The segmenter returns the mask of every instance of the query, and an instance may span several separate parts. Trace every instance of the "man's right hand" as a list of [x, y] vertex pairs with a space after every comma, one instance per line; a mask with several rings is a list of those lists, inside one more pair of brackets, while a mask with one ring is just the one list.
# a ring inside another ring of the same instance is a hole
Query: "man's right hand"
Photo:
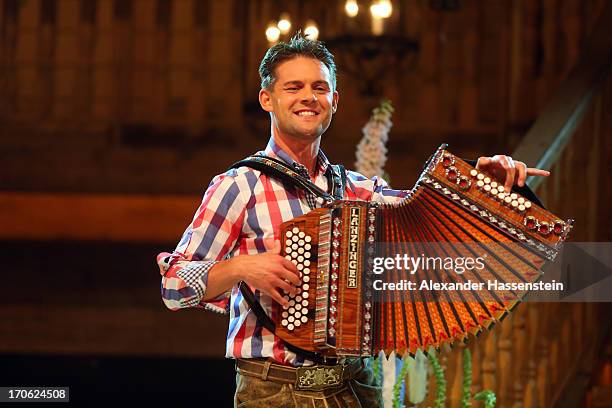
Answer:
[[222, 293], [241, 280], [246, 282], [250, 286], [266, 294], [283, 306], [289, 306], [289, 302], [283, 297], [282, 291], [295, 294], [300, 283], [299, 272], [295, 264], [280, 255], [280, 241], [276, 240], [272, 251], [254, 255], [239, 255], [222, 262], [214, 266], [209, 273], [207, 293]]

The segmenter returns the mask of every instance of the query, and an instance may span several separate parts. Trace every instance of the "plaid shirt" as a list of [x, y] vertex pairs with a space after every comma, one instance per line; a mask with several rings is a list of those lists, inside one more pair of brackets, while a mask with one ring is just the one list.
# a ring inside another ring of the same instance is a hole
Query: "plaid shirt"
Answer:
[[[236, 284], [230, 292], [205, 302], [209, 270], [219, 261], [238, 255], [263, 253], [272, 248], [275, 240], [279, 239], [279, 228], [282, 223], [309, 212], [310, 208], [305, 192], [248, 167], [240, 167], [215, 176], [204, 194], [202, 202], [173, 253], [160, 253], [157, 258], [162, 276], [161, 290], [164, 303], [171, 311], [189, 307], [202, 308], [222, 313], [229, 313], [230, 317], [226, 348], [226, 358], [271, 358], [281, 364], [300, 366], [310, 362], [285, 349], [283, 341], [261, 325], [243, 298]], [[386, 202], [395, 202], [408, 195], [406, 191], [390, 189], [382, 178], [375, 177], [369, 179], [358, 173], [347, 170], [347, 183], [344, 199]], [[333, 170], [325, 156], [320, 150], [313, 181], [318, 186], [328, 192], [328, 179], [326, 175]], [[257, 153], [283, 160], [300, 172], [305, 169], [276, 145], [271, 138], [264, 152]], [[255, 290], [255, 295], [268, 315], [271, 315], [273, 299]], [[321, 205], [323, 200], [317, 199], [317, 205]]]

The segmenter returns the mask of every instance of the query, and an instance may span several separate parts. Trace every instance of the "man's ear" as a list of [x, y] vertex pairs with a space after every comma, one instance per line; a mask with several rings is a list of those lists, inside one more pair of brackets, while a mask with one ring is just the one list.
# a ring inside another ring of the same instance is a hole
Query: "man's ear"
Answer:
[[269, 112], [273, 111], [272, 100], [272, 96], [270, 91], [264, 88], [261, 88], [259, 94], [259, 101], [260, 105], [264, 111]]
[[332, 113], [336, 113], [338, 107], [339, 95], [338, 91], [334, 91], [333, 93], [332, 106]]

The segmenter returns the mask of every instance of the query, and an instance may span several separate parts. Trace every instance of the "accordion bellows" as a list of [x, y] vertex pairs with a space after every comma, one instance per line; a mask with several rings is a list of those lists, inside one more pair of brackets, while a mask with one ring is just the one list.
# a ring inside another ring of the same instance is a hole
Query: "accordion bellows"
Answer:
[[295, 347], [329, 356], [376, 356], [379, 351], [414, 354], [417, 349], [439, 348], [443, 344], [466, 339], [504, 318], [527, 293], [530, 285], [540, 280], [542, 267], [553, 260], [572, 227], [572, 220], [563, 221], [520, 195], [504, 190], [503, 186], [448, 152], [444, 144], [432, 157], [408, 197], [393, 205], [370, 202], [338, 201], [282, 224], [281, 228], [282, 254], [297, 265], [302, 282], [296, 296], [285, 295], [291, 306], [284, 308], [275, 304], [271, 318], [275, 322], [277, 335]]

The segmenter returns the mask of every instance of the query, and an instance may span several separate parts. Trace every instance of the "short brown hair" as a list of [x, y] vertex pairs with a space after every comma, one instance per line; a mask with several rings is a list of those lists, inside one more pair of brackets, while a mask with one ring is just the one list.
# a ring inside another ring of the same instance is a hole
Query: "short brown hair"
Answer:
[[332, 89], [336, 90], [336, 67], [333, 54], [329, 51], [321, 41], [307, 39], [299, 30], [288, 42], [280, 42], [269, 48], [262, 60], [259, 67], [259, 73], [261, 80], [261, 88], [267, 89], [274, 84], [275, 79], [275, 69], [283, 62], [301, 56], [316, 59], [326, 65], [330, 72]]

